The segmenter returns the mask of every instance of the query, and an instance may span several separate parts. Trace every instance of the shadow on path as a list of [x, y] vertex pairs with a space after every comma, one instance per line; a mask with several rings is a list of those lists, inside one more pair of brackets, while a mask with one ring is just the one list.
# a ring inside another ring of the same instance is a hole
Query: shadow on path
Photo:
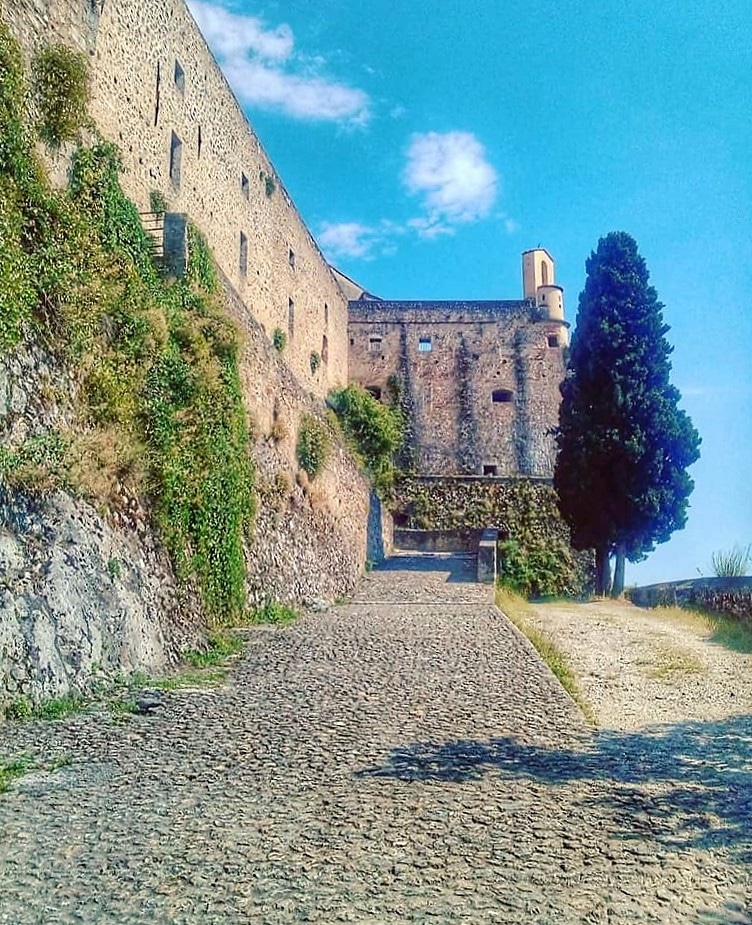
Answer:
[[358, 776], [388, 777], [406, 781], [466, 782], [488, 774], [562, 786], [577, 782], [603, 783], [606, 787], [584, 788], [577, 796], [591, 806], [609, 811], [622, 838], [655, 838], [671, 849], [728, 847], [739, 861], [752, 862], [752, 716], [747, 715], [716, 722], [696, 722], [652, 727], [636, 733], [606, 731], [595, 733], [588, 747], [558, 749], [522, 744], [510, 737], [482, 741], [462, 740], [443, 743], [422, 742], [394, 750], [385, 766], [358, 771]]
[[470, 554], [465, 555], [453, 553], [398, 553], [377, 566], [374, 572], [424, 572], [428, 573], [443, 572], [448, 574], [446, 581], [452, 583], [476, 583], [477, 563], [476, 557]]

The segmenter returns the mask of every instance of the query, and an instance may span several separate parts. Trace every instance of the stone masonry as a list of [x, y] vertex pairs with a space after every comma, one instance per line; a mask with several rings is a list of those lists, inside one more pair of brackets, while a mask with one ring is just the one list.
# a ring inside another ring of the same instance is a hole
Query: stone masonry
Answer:
[[[91, 0], [0, 0], [0, 14], [28, 53], [46, 42], [64, 42], [90, 55], [91, 114], [99, 130], [121, 149], [124, 166], [123, 187], [142, 213], [150, 212], [150, 193], [161, 192], [170, 212], [187, 213], [205, 235], [216, 261], [270, 339], [277, 327], [287, 335], [286, 360], [299, 380], [319, 397], [347, 382], [347, 304], [344, 295], [242, 111], [183, 0], [95, 2]], [[315, 353], [323, 359], [319, 368], [312, 372], [311, 355]]]
[[417, 474], [431, 475], [552, 476], [555, 453], [552, 431], [558, 422], [559, 388], [565, 369], [563, 349], [566, 344], [566, 323], [544, 313], [534, 300], [483, 302], [391, 301], [364, 299], [349, 302], [350, 379], [384, 399], [395, 384], [401, 392]]

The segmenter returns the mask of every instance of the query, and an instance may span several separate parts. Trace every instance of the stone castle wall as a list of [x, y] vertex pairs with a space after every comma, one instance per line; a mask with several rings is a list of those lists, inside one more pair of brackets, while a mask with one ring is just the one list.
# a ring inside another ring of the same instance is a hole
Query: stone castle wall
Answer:
[[531, 301], [479, 302], [396, 302], [363, 300], [350, 302], [350, 380], [386, 395], [390, 376], [397, 376], [405, 394], [411, 438], [414, 442], [416, 471], [423, 475], [490, 474], [500, 476], [528, 475], [551, 477], [556, 453], [551, 430], [558, 424], [559, 386], [564, 374], [562, 322], [538, 319], [537, 309]]
[[[307, 389], [321, 396], [347, 382], [347, 304], [333, 274], [295, 208], [182, 0], [116, 0], [0, 0], [0, 14], [28, 52], [42, 43], [60, 41], [85, 51], [90, 57], [92, 116], [102, 134], [121, 148], [125, 169], [122, 187], [142, 212], [149, 212], [151, 191], [162, 192], [170, 211], [187, 213], [205, 234], [217, 262], [269, 338], [278, 327], [288, 336], [285, 359]], [[314, 373], [311, 367], [313, 352], [324, 360]]]

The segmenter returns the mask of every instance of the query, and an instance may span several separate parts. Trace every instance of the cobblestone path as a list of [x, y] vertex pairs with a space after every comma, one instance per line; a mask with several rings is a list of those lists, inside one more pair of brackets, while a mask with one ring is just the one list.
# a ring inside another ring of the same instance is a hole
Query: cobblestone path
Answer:
[[4, 729], [3, 754], [26, 750], [49, 761], [63, 754], [71, 764], [20, 778], [0, 800], [0, 923], [148, 923], [152, 925], [286, 925], [290, 923], [512, 923], [749, 922], [750, 822], [752, 818], [752, 729], [749, 716], [634, 733], [593, 732], [524, 640], [492, 605], [489, 590], [467, 582], [469, 564], [457, 559], [405, 557], [366, 577], [351, 603], [303, 618], [289, 627], [249, 629], [247, 653], [226, 684], [213, 690], [173, 692], [160, 712], [116, 725], [103, 714], [81, 715], [64, 722]]

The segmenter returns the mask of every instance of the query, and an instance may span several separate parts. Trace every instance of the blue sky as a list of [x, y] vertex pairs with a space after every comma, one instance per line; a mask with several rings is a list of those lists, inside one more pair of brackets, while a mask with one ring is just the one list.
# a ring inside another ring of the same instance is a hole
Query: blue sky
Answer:
[[190, 0], [189, 4], [304, 219], [332, 261], [374, 293], [391, 298], [515, 298], [521, 296], [520, 253], [541, 244], [553, 254], [570, 321], [574, 320], [586, 259], [602, 234], [623, 229], [636, 237], [662, 302], [673, 346], [673, 378], [703, 439], [702, 458], [691, 470], [696, 483], [687, 527], [627, 574], [629, 584], [709, 574], [711, 552], [752, 541], [752, 413], [752, 282], [752, 117], [752, 4], [747, 0], [590, 0], [410, 0], [332, 0], [271, 2]]

